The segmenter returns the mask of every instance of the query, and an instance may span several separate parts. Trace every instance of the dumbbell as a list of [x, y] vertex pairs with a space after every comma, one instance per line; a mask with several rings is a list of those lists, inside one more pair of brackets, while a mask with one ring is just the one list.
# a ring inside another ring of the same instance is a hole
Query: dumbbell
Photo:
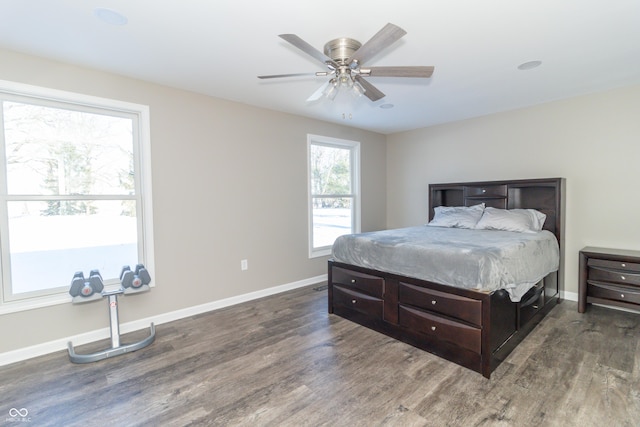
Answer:
[[89, 280], [86, 280], [82, 272], [76, 272], [73, 277], [69, 293], [73, 297], [76, 302], [82, 298], [88, 298], [100, 293], [101, 293], [104, 288], [103, 280], [98, 270], [91, 270], [89, 276]]
[[151, 281], [150, 275], [143, 264], [137, 264], [134, 271], [131, 270], [130, 266], [124, 266], [121, 271], [120, 278], [122, 286], [126, 293], [132, 293], [132, 292], [148, 290], [148, 285]]

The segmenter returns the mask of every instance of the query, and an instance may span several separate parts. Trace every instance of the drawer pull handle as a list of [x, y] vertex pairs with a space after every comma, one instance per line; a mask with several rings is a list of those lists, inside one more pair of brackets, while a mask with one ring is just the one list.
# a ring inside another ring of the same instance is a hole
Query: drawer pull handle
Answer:
[[626, 267], [626, 265], [627, 264], [623, 263], [622, 262], [621, 267]]
[[626, 277], [625, 276], [621, 276], [621, 280], [626, 280]]
[[356, 282], [356, 279], [352, 279], [351, 282], [353, 284], [357, 283]]
[[620, 294], [621, 298], [624, 298], [624, 294]]
[[431, 330], [434, 331], [436, 330], [436, 326], [431, 326]]
[[431, 303], [433, 305], [437, 304], [436, 303], [436, 300], [432, 300]]
[[354, 299], [350, 302], [352, 302], [352, 304], [356, 304], [357, 300]]
[[486, 189], [482, 189], [482, 193], [486, 193]]

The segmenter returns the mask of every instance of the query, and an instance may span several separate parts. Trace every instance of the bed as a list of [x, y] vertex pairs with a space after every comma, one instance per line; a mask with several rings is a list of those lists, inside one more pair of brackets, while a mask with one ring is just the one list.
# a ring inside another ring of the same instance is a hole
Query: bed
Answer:
[[[346, 236], [337, 239], [328, 266], [328, 296], [329, 312], [444, 358], [490, 378], [491, 373], [560, 300], [563, 275], [563, 212], [564, 180], [560, 178], [435, 184], [429, 185], [429, 225]], [[510, 224], [504, 216], [526, 214], [531, 217], [536, 230], [495, 230], [493, 224]], [[444, 224], [440, 221], [452, 210], [474, 215], [471, 225], [464, 223]]]

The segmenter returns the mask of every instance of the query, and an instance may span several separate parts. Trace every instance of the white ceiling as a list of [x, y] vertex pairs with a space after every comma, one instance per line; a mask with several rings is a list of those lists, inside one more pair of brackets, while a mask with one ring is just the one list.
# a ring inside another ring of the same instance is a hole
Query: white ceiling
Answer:
[[[488, 114], [627, 85], [640, 84], [640, 0], [326, 0], [320, 1], [280, 0], [0, 0], [0, 47], [76, 64], [248, 104], [385, 133], [390, 133]], [[323, 71], [323, 65], [278, 37], [281, 33], [294, 33], [321, 51], [327, 41], [340, 37], [354, 38], [364, 43], [389, 21], [407, 30], [407, 35], [364, 65], [374, 66], [393, 65], [434, 65], [435, 71], [431, 79], [367, 78], [388, 96], [375, 102], [341, 93], [333, 103], [327, 100], [309, 105], [304, 101], [326, 81], [326, 77], [300, 77], [264, 81], [256, 75]], [[112, 25], [99, 20], [93, 11], [97, 6], [114, 10], [127, 17], [127, 25]], [[540, 59], [543, 65], [527, 72], [516, 69], [519, 63]], [[394, 104], [394, 109], [380, 109], [381, 104]]]

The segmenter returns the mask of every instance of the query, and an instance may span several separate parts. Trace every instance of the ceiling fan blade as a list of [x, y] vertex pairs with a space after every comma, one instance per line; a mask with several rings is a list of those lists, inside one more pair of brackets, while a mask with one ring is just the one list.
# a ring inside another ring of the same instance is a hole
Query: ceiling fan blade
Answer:
[[349, 64], [353, 61], [356, 61], [361, 64], [365, 62], [390, 45], [405, 35], [406, 31], [394, 24], [388, 23], [369, 40], [365, 43], [348, 59], [347, 63]]
[[331, 84], [331, 81], [327, 81], [309, 97], [306, 101], [308, 103], [314, 102], [322, 98], [324, 94], [325, 89]]
[[315, 76], [318, 74], [314, 73], [295, 73], [291, 74], [287, 74], [269, 75], [264, 75], [256, 76], [260, 79], [284, 78], [288, 77], [309, 76]]
[[434, 70], [434, 66], [383, 66], [381, 67], [370, 67], [366, 69], [360, 69], [360, 74], [365, 76], [374, 77], [397, 77], [420, 78], [428, 78], [432, 76]]
[[379, 90], [373, 85], [367, 81], [359, 75], [355, 75], [355, 79], [365, 90], [364, 95], [368, 97], [372, 101], [376, 101], [386, 96], [385, 94]]
[[338, 68], [338, 65], [330, 58], [323, 53], [312, 46], [301, 38], [294, 34], [281, 34], [278, 36], [296, 47], [324, 64], [331, 64], [334, 68]]

